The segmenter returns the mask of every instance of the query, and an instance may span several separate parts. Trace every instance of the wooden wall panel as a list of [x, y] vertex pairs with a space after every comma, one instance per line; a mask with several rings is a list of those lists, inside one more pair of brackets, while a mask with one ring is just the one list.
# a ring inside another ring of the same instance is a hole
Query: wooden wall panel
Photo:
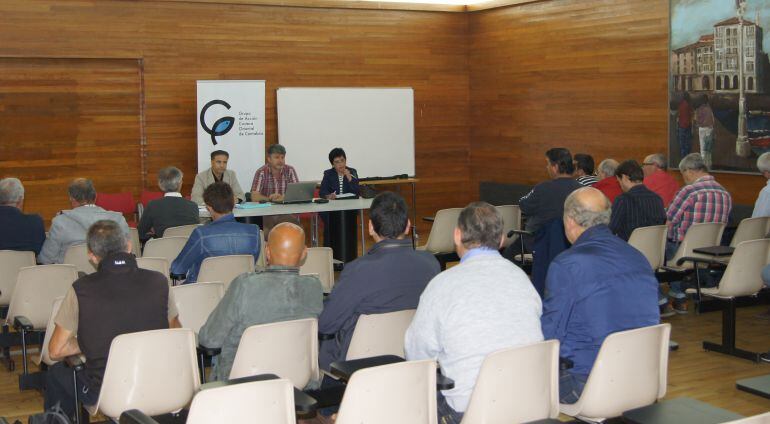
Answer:
[[[157, 170], [167, 165], [178, 165], [185, 173], [185, 191], [190, 190], [196, 168], [195, 115], [195, 81], [199, 79], [263, 79], [267, 81], [266, 143], [276, 142], [275, 89], [284, 86], [409, 86], [415, 89], [416, 170], [422, 182], [418, 187], [419, 215], [432, 215], [436, 209], [460, 205], [468, 201], [468, 123], [469, 113], [467, 35], [468, 15], [461, 13], [328, 9], [170, 2], [85, 1], [45, 1], [15, 0], [0, 2], [0, 56], [142, 58], [144, 71], [147, 185], [152, 187]], [[287, 163], [300, 152], [288, 152]], [[242, 186], [249, 186], [251, 181], [240, 181]], [[355, 158], [348, 159], [355, 167]]]
[[66, 186], [74, 177], [88, 177], [93, 179], [98, 190], [103, 192], [136, 191], [141, 180], [140, 143], [140, 63], [136, 60], [82, 59], [42, 59], [0, 58], [0, 164], [0, 177], [15, 176], [22, 180], [26, 189], [25, 210], [39, 212], [49, 221], [57, 211], [69, 207]]
[[[620, 160], [633, 158], [641, 161], [647, 154], [666, 151], [667, 139], [668, 0], [553, 0], [470, 13], [470, 68], [471, 122], [470, 145], [472, 190], [477, 190], [479, 181], [534, 183], [546, 179], [544, 153], [550, 147], [565, 146], [572, 151], [592, 154], [597, 161], [610, 157]], [[716, 178], [732, 192], [737, 203], [752, 203], [764, 182], [761, 177], [716, 173]]]

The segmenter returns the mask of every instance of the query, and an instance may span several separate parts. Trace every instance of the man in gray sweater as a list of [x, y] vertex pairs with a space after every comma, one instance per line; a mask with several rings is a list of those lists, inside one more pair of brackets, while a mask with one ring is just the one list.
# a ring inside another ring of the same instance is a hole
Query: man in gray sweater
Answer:
[[436, 358], [444, 375], [454, 380], [455, 388], [439, 392], [438, 407], [439, 421], [447, 424], [460, 423], [464, 412], [467, 408], [476, 379], [484, 358], [490, 353], [502, 349], [543, 341], [540, 320], [542, 308], [541, 300], [525, 273], [497, 252], [504, 238], [502, 216], [495, 207], [484, 202], [476, 202], [467, 206], [460, 214], [454, 233], [454, 243], [461, 260], [460, 264], [441, 273], [431, 280], [420, 299], [416, 314], [405, 336], [405, 351], [408, 360]]
[[95, 204], [97, 194], [92, 182], [84, 178], [77, 178], [69, 184], [68, 189], [69, 199], [72, 209], [61, 211], [57, 216], [53, 218], [49, 233], [38, 256], [38, 262], [45, 264], [55, 264], [62, 263], [67, 248], [76, 244], [85, 243], [88, 229], [92, 224], [100, 220], [111, 220], [117, 222], [124, 234], [128, 236], [129, 230], [126, 220], [120, 212], [107, 211]]

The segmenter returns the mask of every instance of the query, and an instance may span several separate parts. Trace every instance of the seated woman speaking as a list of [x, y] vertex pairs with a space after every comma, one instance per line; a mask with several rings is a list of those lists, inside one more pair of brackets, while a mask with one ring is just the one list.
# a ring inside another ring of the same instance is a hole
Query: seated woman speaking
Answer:
[[[352, 211], [321, 213], [320, 216], [324, 223], [324, 246], [332, 247], [336, 259], [345, 262], [355, 259], [357, 250], [356, 229], [356, 211]], [[324, 172], [319, 194], [323, 198], [332, 200], [343, 194], [360, 195], [359, 181], [356, 170], [346, 166], [346, 154], [342, 148], [333, 148], [329, 154], [328, 158], [333, 167]]]

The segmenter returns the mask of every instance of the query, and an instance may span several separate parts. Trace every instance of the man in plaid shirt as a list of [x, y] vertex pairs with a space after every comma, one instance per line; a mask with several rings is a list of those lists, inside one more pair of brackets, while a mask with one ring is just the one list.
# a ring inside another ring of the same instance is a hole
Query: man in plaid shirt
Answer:
[[[274, 144], [269, 147], [267, 157], [267, 163], [256, 171], [251, 188], [251, 197], [252, 201], [283, 201], [288, 183], [295, 183], [299, 181], [296, 171], [293, 167], [285, 163], [285, 159], [286, 151], [285, 147], [279, 144]], [[266, 238], [273, 227], [282, 222], [288, 222], [299, 224], [299, 217], [296, 215], [275, 215], [263, 217], [263, 231]]]
[[[695, 223], [721, 222], [727, 224], [732, 206], [731, 195], [709, 173], [702, 156], [698, 153], [691, 153], [684, 157], [678, 165], [686, 185], [680, 189], [667, 209], [668, 237], [666, 248], [666, 260], [673, 257], [690, 226]], [[681, 282], [670, 282], [670, 289], [668, 296], [673, 298], [673, 312], [667, 305], [667, 300], [661, 291], [661, 306], [666, 308], [662, 313], [665, 317], [676, 313], [687, 313], [686, 297], [681, 286]]]

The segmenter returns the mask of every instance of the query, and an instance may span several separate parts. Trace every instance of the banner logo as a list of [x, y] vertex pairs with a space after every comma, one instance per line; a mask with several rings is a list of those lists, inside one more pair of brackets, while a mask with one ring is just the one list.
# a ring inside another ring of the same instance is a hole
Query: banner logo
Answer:
[[205, 132], [210, 135], [213, 145], [217, 145], [216, 137], [227, 134], [232, 128], [235, 120], [234, 117], [228, 116], [223, 117], [215, 121], [211, 129], [209, 128], [205, 122], [204, 118], [207, 111], [211, 106], [217, 105], [221, 105], [229, 110], [231, 107], [228, 103], [222, 100], [212, 100], [205, 104], [201, 110], [199, 118], [201, 126]]

